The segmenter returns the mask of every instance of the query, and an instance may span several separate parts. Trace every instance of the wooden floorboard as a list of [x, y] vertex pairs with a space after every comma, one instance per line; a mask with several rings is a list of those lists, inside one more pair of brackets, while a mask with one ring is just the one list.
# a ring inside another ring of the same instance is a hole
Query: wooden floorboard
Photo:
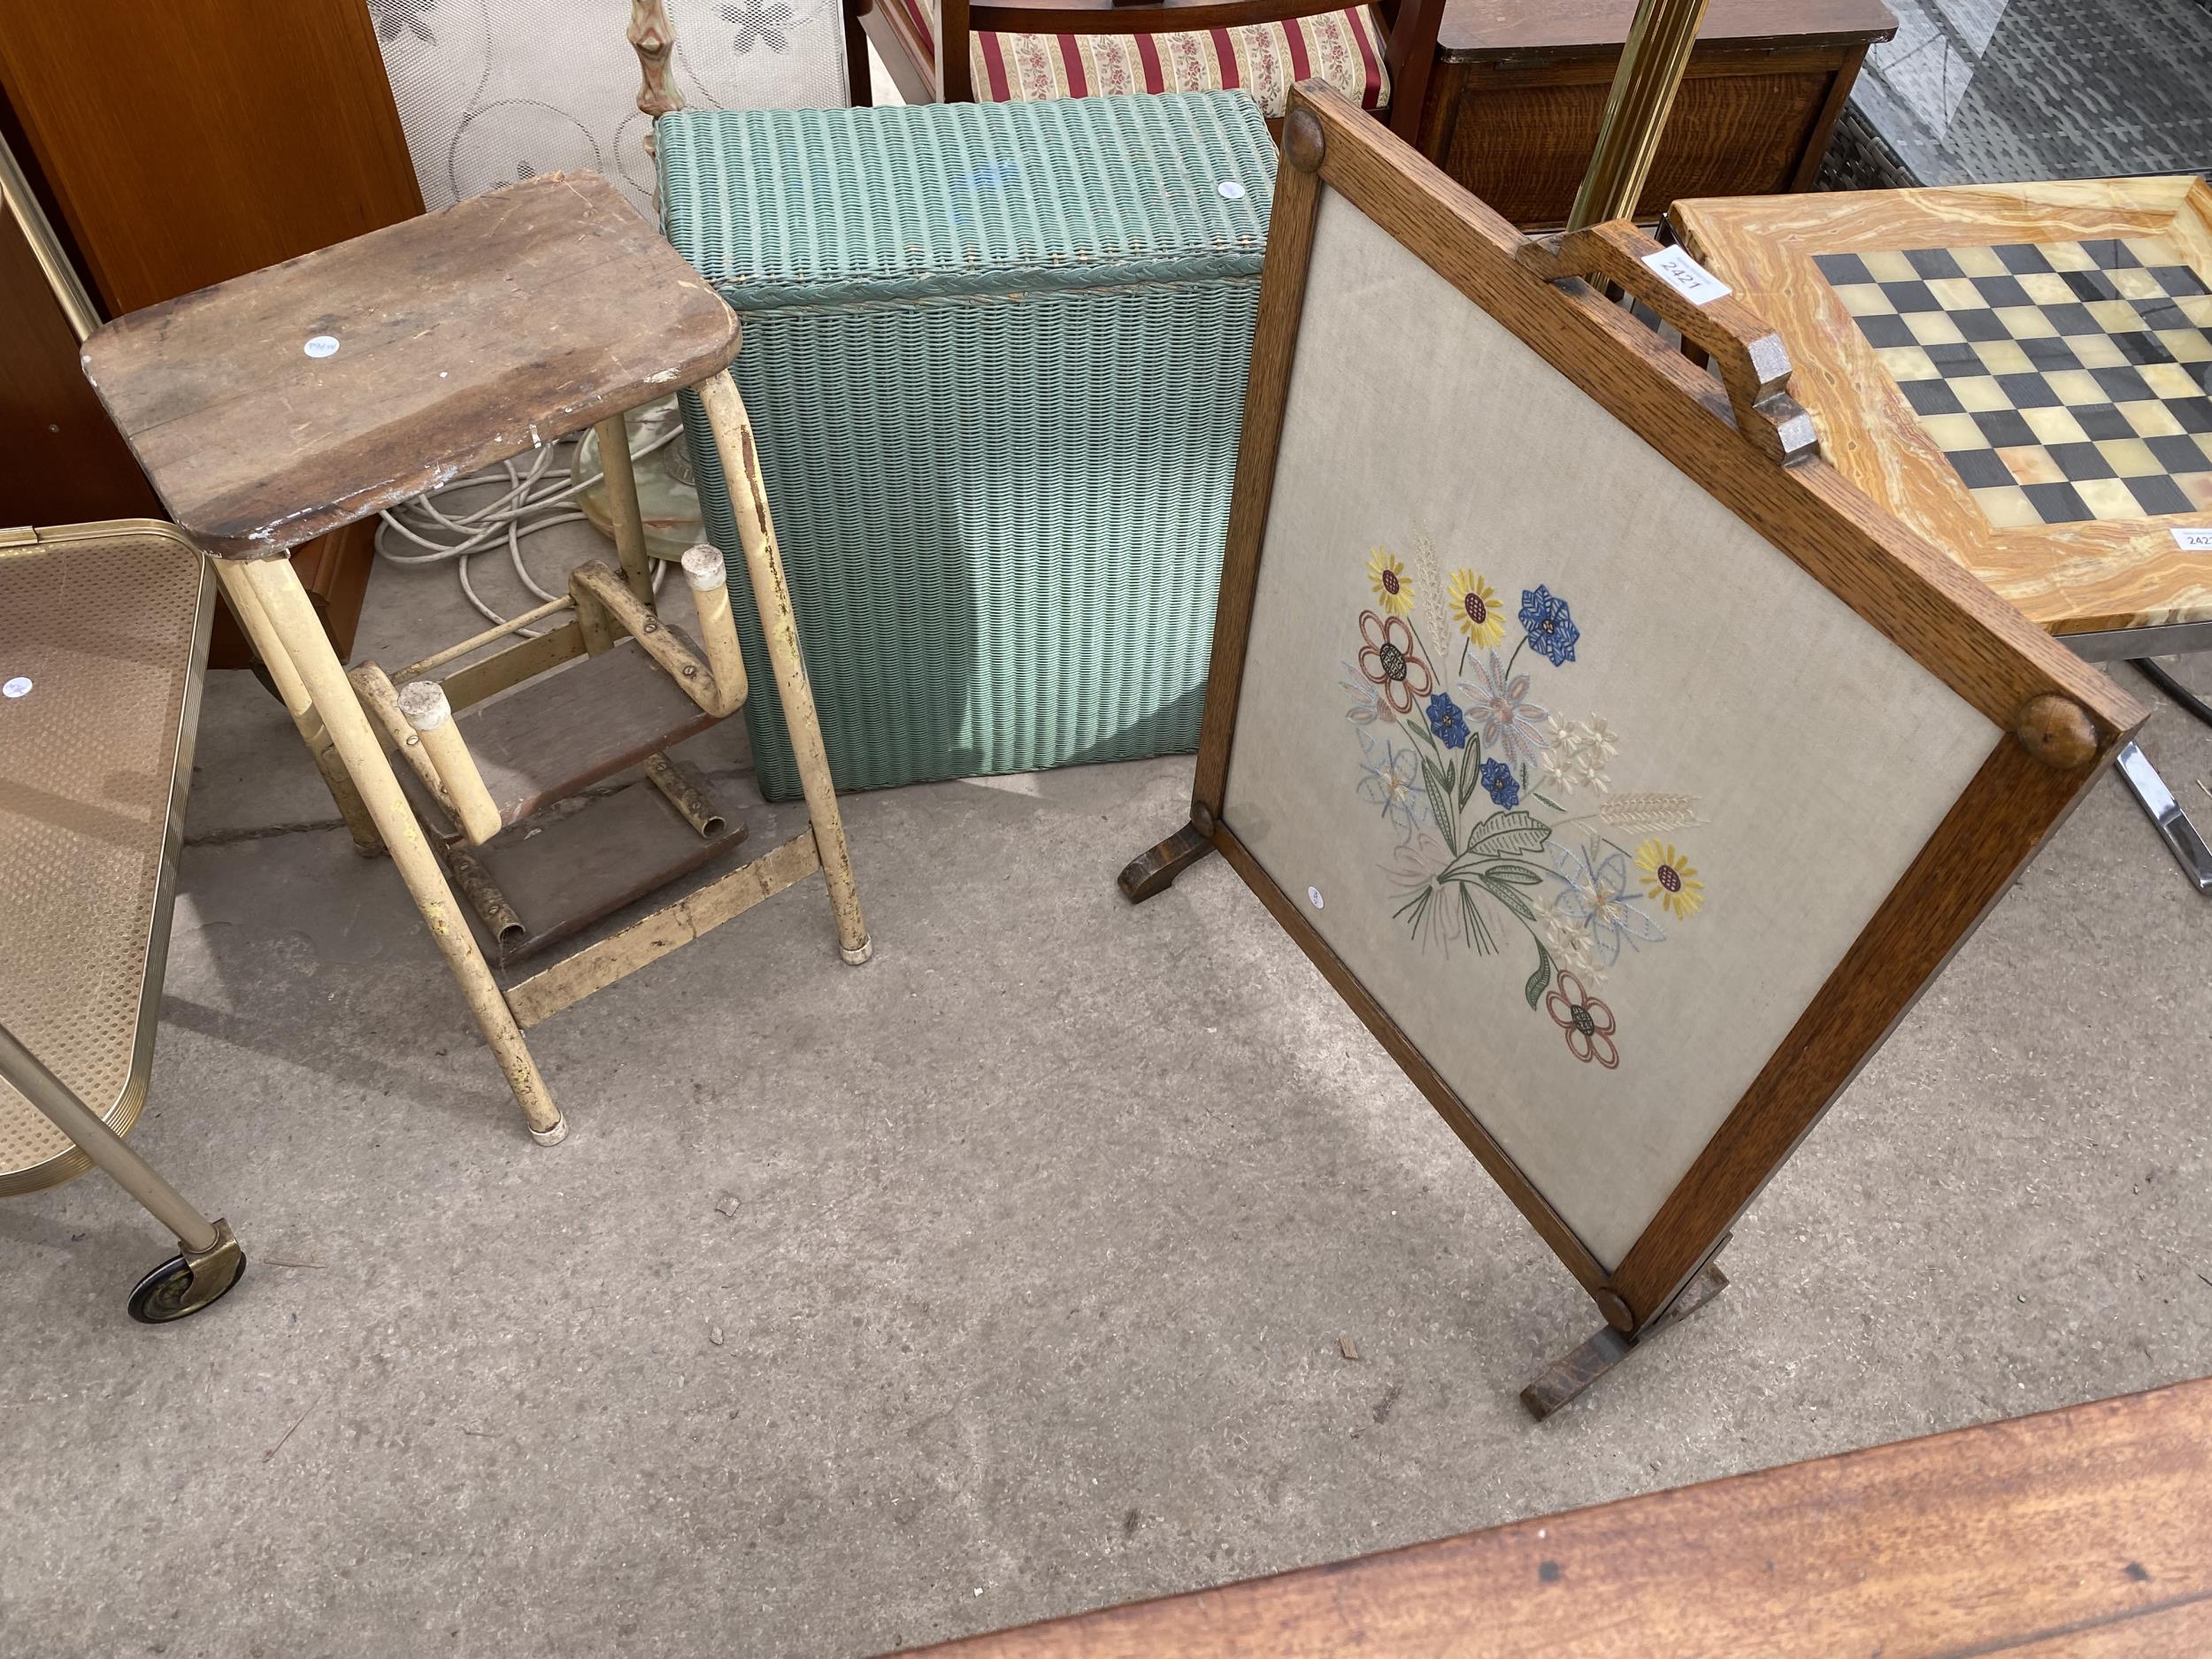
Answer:
[[[2197, 1659], [2212, 1651], [2212, 1379], [1537, 1518], [1382, 1555], [954, 1642], [925, 1650], [935, 1659]], [[1540, 1430], [1530, 1435], [1530, 1456], [1551, 1455]]]

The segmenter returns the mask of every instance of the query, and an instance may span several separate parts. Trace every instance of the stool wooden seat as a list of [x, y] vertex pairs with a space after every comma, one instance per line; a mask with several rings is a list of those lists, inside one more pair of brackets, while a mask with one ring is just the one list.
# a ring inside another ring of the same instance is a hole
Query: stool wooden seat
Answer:
[[735, 316], [614, 188], [595, 174], [543, 176], [128, 315], [96, 332], [82, 351], [85, 372], [177, 523], [216, 557], [260, 558], [714, 373], [737, 355]]
[[[808, 874], [823, 870], [844, 960], [859, 965], [871, 953], [745, 410], [726, 370], [741, 342], [737, 319], [651, 226], [597, 174], [544, 175], [115, 320], [87, 340], [84, 370], [176, 521], [206, 549], [365, 855], [389, 851], [541, 1143], [565, 1134], [520, 1030]], [[397, 672], [339, 664], [284, 556], [293, 545], [589, 426], [596, 428], [621, 571], [594, 560], [572, 573], [569, 595]], [[695, 390], [741, 511], [729, 569], [745, 568], [805, 784], [807, 831], [638, 925], [649, 937], [617, 936], [506, 991], [494, 977], [446, 876], [450, 870], [503, 959], [565, 934], [743, 839], [662, 750], [735, 711], [748, 693], [720, 552], [695, 549], [684, 569], [700, 633], [695, 640], [657, 615], [623, 415], [628, 409], [687, 387]], [[517, 828], [556, 802], [642, 761], [646, 780], [564, 818], [559, 836]], [[434, 680], [434, 671], [564, 611], [549, 630]], [[518, 918], [503, 879], [553, 907]]]

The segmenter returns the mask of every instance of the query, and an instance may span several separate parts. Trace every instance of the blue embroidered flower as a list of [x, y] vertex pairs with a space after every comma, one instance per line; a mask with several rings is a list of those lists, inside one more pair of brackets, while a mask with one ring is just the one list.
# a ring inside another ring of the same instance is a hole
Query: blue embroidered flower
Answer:
[[1572, 620], [1567, 601], [1550, 594], [1547, 586], [1540, 585], [1532, 590], [1524, 590], [1518, 619], [1531, 645], [1556, 666], [1575, 659], [1575, 648], [1579, 630]]
[[1453, 749], [1463, 749], [1469, 741], [1470, 732], [1463, 711], [1448, 695], [1440, 692], [1429, 697], [1426, 705], [1426, 716], [1431, 731], [1446, 748]]
[[1363, 761], [1363, 775], [1355, 790], [1359, 799], [1379, 808], [1381, 815], [1401, 832], [1402, 840], [1410, 840], [1417, 829], [1431, 820], [1430, 804], [1421, 774], [1419, 756], [1412, 747], [1398, 748], [1385, 738], [1380, 763], [1371, 757]]
[[1520, 796], [1520, 787], [1510, 767], [1500, 761], [1493, 759], [1483, 763], [1479, 774], [1479, 782], [1494, 803], [1501, 808], [1509, 809], [1517, 806]]
[[1630, 902], [1628, 858], [1620, 849], [1607, 851], [1604, 843], [1592, 842], [1586, 848], [1554, 844], [1554, 875], [1563, 887], [1550, 906], [1571, 924], [1586, 930], [1600, 968], [1610, 969], [1617, 961], [1624, 945], [1633, 950], [1640, 942], [1660, 942], [1666, 937], [1656, 923]]

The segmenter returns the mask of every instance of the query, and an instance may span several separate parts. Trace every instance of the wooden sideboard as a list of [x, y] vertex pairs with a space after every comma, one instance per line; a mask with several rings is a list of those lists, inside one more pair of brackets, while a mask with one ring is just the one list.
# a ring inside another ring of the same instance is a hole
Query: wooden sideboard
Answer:
[[[1597, 140], [1607, 97], [1636, 0], [1450, 0], [1443, 17], [1422, 121], [1420, 148], [1459, 181], [1524, 230], [1563, 225]], [[1648, 220], [1679, 196], [1767, 194], [1810, 188], [1868, 47], [1895, 34], [1896, 21], [1880, 0], [1711, 0], [1637, 215]]]
[[[73, 0], [66, 5], [0, 4], [0, 129], [102, 315], [111, 318], [419, 213], [422, 204], [365, 0]], [[153, 494], [82, 384], [72, 335], [13, 220], [0, 216], [0, 305], [26, 326], [0, 330], [0, 524], [51, 523], [160, 513]], [[373, 557], [373, 522], [303, 545], [295, 560], [342, 653], [349, 649]], [[250, 655], [225, 615], [210, 657], [215, 665], [243, 665]]]

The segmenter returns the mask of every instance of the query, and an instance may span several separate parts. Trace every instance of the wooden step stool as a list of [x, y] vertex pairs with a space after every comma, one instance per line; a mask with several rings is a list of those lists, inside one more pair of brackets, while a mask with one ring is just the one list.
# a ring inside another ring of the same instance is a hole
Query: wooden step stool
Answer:
[[[86, 342], [84, 370], [176, 520], [207, 552], [365, 855], [389, 851], [540, 1142], [556, 1144], [566, 1132], [520, 1031], [820, 868], [846, 962], [863, 964], [871, 953], [745, 410], [726, 370], [741, 343], [735, 316], [603, 178], [584, 174], [543, 176], [118, 319]], [[566, 596], [390, 675], [369, 663], [347, 676], [284, 555], [292, 546], [589, 425], [597, 426], [622, 572], [594, 560], [573, 572]], [[664, 749], [736, 711], [748, 694], [720, 553], [695, 548], [683, 563], [700, 635], [696, 642], [656, 614], [623, 411], [684, 386], [696, 389], [738, 504], [739, 540], [803, 776], [810, 826], [798, 837], [507, 992], [495, 977], [449, 885], [434, 838], [504, 960], [516, 959], [733, 846], [741, 836]], [[533, 815], [641, 761], [648, 780], [557, 818]], [[565, 611], [566, 621], [435, 680], [431, 672]], [[383, 742], [407, 763], [396, 775]]]

